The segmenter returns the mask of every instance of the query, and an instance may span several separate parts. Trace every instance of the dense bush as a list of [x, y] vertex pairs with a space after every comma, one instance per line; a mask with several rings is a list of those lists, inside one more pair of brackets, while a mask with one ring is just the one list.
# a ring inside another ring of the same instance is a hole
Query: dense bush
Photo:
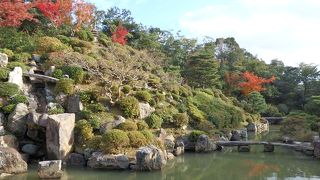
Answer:
[[14, 111], [14, 110], [16, 106], [16, 104], [10, 104], [8, 105], [7, 105], [3, 107], [2, 108], [3, 112], [7, 114], [9, 114]]
[[188, 139], [192, 142], [196, 142], [198, 139], [200, 135], [207, 134], [204, 132], [199, 130], [195, 130], [193, 131], [189, 134]]
[[97, 92], [93, 91], [81, 91], [83, 92], [79, 92], [79, 95], [82, 103], [87, 104], [91, 103], [97, 100]]
[[121, 130], [116, 129], [112, 129], [114, 130], [111, 130], [102, 136], [102, 145], [101, 145], [104, 152], [107, 153], [113, 154], [120, 153], [123, 148], [127, 147], [130, 143], [130, 141], [127, 135], [127, 133]]
[[125, 94], [129, 94], [131, 90], [131, 86], [129, 85], [125, 85], [124, 87], [123, 85], [122, 92]]
[[12, 98], [10, 101], [10, 103], [17, 104], [22, 103], [27, 104], [28, 102], [28, 98], [26, 96], [22, 95], [18, 95], [20, 94], [16, 95], [13, 97]]
[[290, 115], [292, 116], [288, 116], [282, 123], [280, 130], [281, 131], [283, 135], [289, 136], [294, 139], [300, 141], [311, 141], [312, 139], [312, 135], [310, 129], [310, 128], [307, 124], [306, 120], [303, 116], [295, 115]]
[[16, 67], [21, 67], [23, 71], [26, 71], [30, 69], [31, 68], [22, 62], [13, 61], [15, 62], [10, 62], [7, 64], [7, 68], [11, 70], [12, 70]]
[[192, 123], [192, 124], [195, 129], [203, 131], [209, 134], [211, 134], [216, 130], [215, 126], [212, 122], [208, 121], [200, 121], [202, 122], [198, 122]]
[[76, 32], [76, 36], [80, 39], [86, 41], [92, 41], [94, 40], [94, 36], [92, 32], [90, 30], [86, 29], [82, 29]]
[[266, 109], [264, 113], [262, 113], [264, 117], [282, 117], [283, 115], [283, 113], [280, 113], [280, 112], [276, 106], [269, 104], [268, 104]]
[[147, 130], [144, 130], [140, 132], [144, 135], [145, 139], [146, 137], [146, 142], [150, 144], [151, 143], [153, 142], [154, 138], [154, 136], [151, 131]]
[[64, 66], [62, 69], [63, 73], [69, 75], [69, 77], [75, 81], [75, 83], [81, 83], [83, 80], [84, 76], [84, 72], [82, 68], [78, 66]]
[[141, 100], [142, 101], [149, 102], [152, 98], [151, 94], [147, 91], [138, 91], [135, 95], [137, 99]]
[[63, 93], [70, 95], [74, 93], [74, 81], [71, 79], [65, 78], [61, 78], [63, 79], [60, 79], [57, 83], [55, 87], [55, 92], [58, 93], [62, 92]]
[[138, 130], [141, 130], [139, 131], [144, 130], [150, 129], [149, 128], [148, 124], [144, 121], [140, 120], [142, 121], [138, 121], [137, 124]]
[[148, 124], [150, 128], [152, 128], [156, 129], [161, 128], [161, 126], [163, 122], [163, 121], [159, 116], [154, 113], [146, 119], [146, 123]]
[[199, 122], [206, 121], [205, 114], [197, 108], [194, 104], [190, 103], [188, 103], [188, 112], [191, 118], [196, 121]]
[[147, 144], [147, 141], [145, 137], [141, 132], [137, 131], [130, 131], [132, 132], [128, 132], [128, 135], [130, 142], [131, 147], [138, 148]]
[[38, 53], [42, 53], [59, 52], [64, 50], [68, 48], [65, 44], [64, 44], [58, 39], [54, 37], [51, 37], [45, 36], [43, 37], [39, 37], [41, 38], [37, 39], [37, 51]]
[[12, 83], [6, 82], [1, 82], [0, 85], [0, 96], [3, 97], [8, 97], [13, 96], [19, 93], [20, 92], [19, 87], [18, 85]]
[[157, 102], [165, 101], [165, 99], [166, 99], [164, 94], [158, 92], [157, 91], [156, 96], [155, 98]]
[[94, 104], [89, 104], [87, 107], [87, 109], [94, 113], [101, 112], [105, 111], [106, 108], [100, 103], [92, 103]]
[[124, 116], [127, 118], [138, 118], [140, 115], [139, 101], [134, 97], [128, 96], [130, 97], [126, 97], [120, 100], [119, 104]]
[[55, 72], [52, 73], [52, 77], [59, 79], [63, 78], [64, 73], [63, 72], [61, 69], [57, 69], [53, 71]]
[[94, 150], [100, 150], [101, 146], [103, 145], [102, 140], [102, 136], [98, 135], [97, 136], [93, 136], [87, 143], [88, 147]]
[[8, 56], [9, 60], [14, 54], [12, 50], [4, 48], [5, 49], [1, 49], [0, 47], [0, 52], [6, 54]]
[[76, 142], [81, 146], [85, 146], [94, 136], [93, 132], [93, 128], [91, 127], [90, 123], [85, 120], [79, 120], [76, 124], [75, 128], [75, 132]]
[[118, 129], [125, 131], [137, 131], [138, 129], [137, 124], [135, 122], [128, 120], [124, 122], [120, 124], [119, 123]]
[[307, 113], [315, 115], [320, 116], [320, 96], [312, 96], [311, 98], [304, 107], [304, 109]]
[[10, 72], [7, 68], [0, 68], [0, 80], [3, 81], [7, 80], [9, 75], [9, 71]]
[[12, 50], [16, 52], [30, 52], [34, 51], [35, 47], [35, 37], [34, 37], [30, 35], [26, 32], [22, 31], [18, 31], [18, 29], [17, 28], [5, 27], [0, 27], [0, 47]]
[[28, 62], [29, 59], [31, 59], [31, 54], [27, 53], [16, 53], [18, 54], [14, 54], [11, 59], [14, 61], [23, 62]]
[[174, 118], [174, 126], [178, 128], [182, 128], [184, 126], [188, 125], [189, 119], [188, 115], [185, 113], [179, 113], [175, 115], [174, 114], [173, 120]]
[[267, 109], [267, 105], [265, 100], [263, 96], [258, 92], [253, 92], [249, 94], [247, 98], [247, 105], [245, 107], [246, 110], [251, 113], [262, 113], [266, 111]]

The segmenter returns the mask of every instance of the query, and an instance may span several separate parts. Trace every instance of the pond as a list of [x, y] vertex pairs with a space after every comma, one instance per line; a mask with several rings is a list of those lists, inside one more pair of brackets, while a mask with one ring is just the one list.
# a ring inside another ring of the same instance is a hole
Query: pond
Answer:
[[[240, 153], [235, 149], [231, 148], [227, 148], [222, 152], [218, 152], [206, 154], [186, 153], [184, 156], [178, 157], [173, 161], [169, 162], [167, 166], [162, 171], [156, 172], [143, 172], [121, 171], [99, 171], [82, 168], [71, 168], [66, 169], [63, 179], [78, 180], [98, 180], [102, 179], [113, 180], [133, 180], [137, 179], [142, 180], [160, 180], [164, 179], [175, 180], [200, 180], [204, 179], [225, 180], [259, 180], [263, 179], [272, 180], [280, 179], [297, 180], [316, 180], [320, 179], [320, 161], [289, 149], [278, 147], [275, 148], [275, 152], [271, 153], [263, 153], [263, 146], [259, 147], [253, 147], [251, 153]], [[36, 167], [30, 167], [30, 173], [9, 178], [13, 180], [26, 179], [37, 179], [36, 171]]]

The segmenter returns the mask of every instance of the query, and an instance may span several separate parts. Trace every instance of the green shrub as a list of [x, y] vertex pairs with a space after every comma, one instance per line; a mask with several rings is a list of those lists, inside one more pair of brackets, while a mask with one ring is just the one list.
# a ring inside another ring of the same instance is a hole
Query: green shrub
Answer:
[[84, 146], [94, 137], [93, 130], [93, 129], [88, 121], [84, 120], [79, 120], [76, 124], [75, 129], [75, 133], [76, 141], [78, 144], [79, 145]]
[[121, 130], [117, 129], [113, 129], [111, 130], [102, 136], [102, 148], [105, 153], [109, 153], [111, 154], [116, 153], [120, 153], [121, 150], [126, 147], [130, 144], [130, 141], [127, 135], [127, 133]]
[[179, 94], [184, 97], [187, 97], [192, 96], [192, 91], [191, 87], [190, 87], [186, 85], [182, 86], [181, 86], [179, 90]]
[[131, 89], [132, 89], [131, 86], [127, 85], [125, 85], [124, 87], [123, 85], [122, 91], [125, 95], [126, 94], [130, 93]]
[[14, 110], [16, 106], [16, 104], [9, 104], [9, 105], [2, 107], [2, 109], [4, 113], [9, 114], [14, 111]]
[[0, 80], [3, 81], [7, 80], [9, 75], [9, 71], [10, 72], [7, 68], [0, 68]]
[[147, 141], [145, 137], [141, 132], [137, 131], [130, 131], [132, 132], [128, 132], [128, 139], [129, 137], [131, 147], [138, 148], [147, 144]]
[[62, 70], [65, 74], [70, 75], [68, 76], [76, 82], [74, 83], [81, 83], [83, 80], [84, 76], [84, 72], [82, 68], [78, 66], [64, 66], [62, 69]]
[[193, 124], [193, 127], [198, 130], [203, 131], [209, 134], [210, 134], [214, 133], [212, 132], [215, 131], [215, 126], [212, 122], [208, 121], [203, 121], [201, 122], [197, 122]]
[[137, 124], [135, 122], [128, 120], [120, 124], [119, 125], [117, 128], [124, 131], [137, 131], [138, 129]]
[[11, 70], [12, 70], [16, 67], [21, 67], [23, 71], [27, 71], [31, 68], [29, 67], [25, 64], [23, 62], [19, 62], [15, 61], [14, 62], [10, 62], [7, 64], [7, 68]]
[[156, 101], [159, 102], [167, 100], [166, 99], [164, 94], [157, 92], [156, 95]]
[[175, 115], [174, 114], [173, 120], [174, 118], [174, 126], [178, 128], [182, 128], [184, 126], [188, 125], [189, 119], [188, 115], [185, 113], [179, 113]]
[[65, 112], [64, 108], [60, 105], [59, 106], [55, 106], [55, 107], [49, 110], [48, 111], [49, 116], [50, 115], [57, 114], [61, 114]]
[[64, 44], [58, 39], [54, 37], [43, 36], [45, 37], [40, 37], [37, 41], [37, 52], [41, 54], [46, 53], [55, 52], [59, 52], [64, 50], [68, 48], [65, 44]]
[[97, 92], [91, 91], [83, 91], [79, 93], [80, 98], [82, 103], [83, 103], [87, 104], [97, 100]]
[[312, 96], [310, 100], [308, 101], [304, 107], [304, 109], [307, 113], [315, 115], [320, 116], [320, 111], [319, 113], [320, 105], [320, 96]]
[[144, 121], [140, 120], [142, 121], [138, 121], [137, 124], [138, 130], [140, 131], [149, 129], [149, 128], [148, 124]]
[[8, 97], [16, 95], [16, 94], [20, 93], [19, 86], [15, 84], [7, 82], [0, 82], [0, 96], [3, 97]]
[[263, 96], [258, 92], [253, 92], [249, 94], [247, 98], [247, 106], [245, 106], [245, 108], [248, 112], [253, 113], [264, 113], [267, 109], [267, 105], [265, 100]]
[[63, 79], [60, 79], [57, 83], [55, 87], [55, 91], [56, 93], [60, 93], [61, 92], [65, 94], [70, 95], [74, 93], [74, 81], [71, 79], [65, 78], [61, 78]]
[[294, 139], [300, 141], [311, 141], [312, 139], [312, 135], [310, 127], [307, 124], [306, 120], [303, 116], [295, 115], [291, 115], [287, 117], [282, 123], [280, 130], [283, 135], [289, 136]]
[[70, 40], [71, 41], [69, 37], [62, 35], [57, 35], [57, 37], [62, 43], [66, 44], [70, 44]]
[[149, 102], [152, 98], [151, 94], [147, 91], [138, 91], [135, 95], [137, 99], [141, 100], [142, 101]]
[[196, 106], [191, 103], [188, 103], [188, 109], [190, 110], [188, 110], [190, 117], [194, 120], [198, 122], [205, 121], [206, 121], [206, 119], [204, 113], [197, 108]]
[[146, 119], [146, 123], [148, 124], [150, 128], [152, 128], [156, 129], [161, 128], [161, 126], [163, 122], [163, 121], [159, 116], [154, 113]]
[[0, 52], [5, 54], [9, 57], [7, 58], [11, 58], [14, 54], [12, 50], [4, 48], [5, 49], [0, 49]]
[[156, 88], [160, 85], [161, 79], [160, 78], [156, 76], [153, 76], [149, 78], [148, 81], [148, 85], [152, 87]]
[[263, 114], [264, 117], [281, 117], [283, 116], [282, 112], [281, 114], [277, 107], [271, 104], [267, 104], [267, 107], [264, 113]]
[[138, 118], [140, 115], [139, 101], [134, 97], [128, 96], [130, 97], [126, 97], [120, 100], [119, 104], [124, 116], [127, 118]]
[[192, 131], [189, 135], [188, 138], [191, 142], [196, 142], [198, 139], [200, 135], [207, 134], [203, 131], [197, 130]]
[[92, 32], [90, 30], [84, 29], [82, 29], [76, 32], [76, 36], [80, 39], [86, 41], [92, 41], [94, 40], [94, 36]]
[[17, 104], [22, 103], [27, 104], [28, 102], [28, 98], [26, 96], [22, 95], [18, 95], [20, 94], [16, 95], [15, 95], [10, 102], [10, 103]]
[[144, 130], [140, 132], [144, 135], [145, 139], [146, 137], [146, 142], [149, 144], [153, 142], [154, 138], [154, 136], [152, 132], [148, 130]]
[[101, 147], [103, 143], [102, 142], [102, 136], [96, 135], [98, 136], [94, 136], [88, 141], [87, 145], [88, 143], [88, 147], [94, 150], [100, 150]]
[[52, 77], [59, 79], [63, 78], [64, 73], [63, 72], [61, 69], [57, 69], [53, 71], [55, 72], [52, 73]]
[[12, 50], [16, 52], [33, 52], [35, 48], [35, 37], [37, 36], [32, 36], [27, 33], [28, 32], [17, 30], [20, 28], [10, 27], [0, 27], [0, 47]]
[[93, 104], [89, 104], [87, 107], [90, 111], [94, 113], [101, 112], [105, 111], [105, 107], [100, 103], [95, 103]]
[[28, 62], [29, 58], [30, 60], [32, 56], [30, 55], [32, 54], [26, 53], [16, 53], [18, 54], [14, 54], [11, 59], [14, 61], [23, 62]]

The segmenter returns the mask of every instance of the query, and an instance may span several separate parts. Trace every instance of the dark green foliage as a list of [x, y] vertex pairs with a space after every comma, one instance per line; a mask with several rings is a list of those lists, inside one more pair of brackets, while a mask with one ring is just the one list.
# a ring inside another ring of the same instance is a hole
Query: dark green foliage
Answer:
[[100, 136], [96, 135], [98, 136], [93, 136], [87, 143], [88, 147], [94, 150], [100, 150], [100, 149], [102, 146], [103, 145], [102, 140], [102, 136]]
[[308, 103], [304, 106], [304, 108], [307, 113], [315, 115], [320, 116], [320, 96], [312, 96]]
[[56, 85], [55, 90], [56, 93], [60, 93], [60, 92], [64, 93], [68, 95], [70, 95], [74, 93], [74, 81], [71, 79], [65, 78], [63, 78], [59, 80]]
[[92, 102], [97, 100], [97, 92], [93, 91], [83, 91], [79, 93], [80, 98], [82, 103], [83, 103], [87, 104], [92, 103]]
[[122, 91], [125, 95], [126, 94], [130, 93], [131, 89], [132, 89], [130, 85], [125, 85], [124, 87], [123, 85]]
[[52, 77], [59, 79], [63, 78], [64, 73], [63, 72], [61, 69], [57, 69], [53, 71], [55, 72], [52, 73]]
[[151, 94], [147, 91], [138, 91], [135, 96], [136, 96], [136, 98], [142, 101], [149, 102], [152, 98]]
[[119, 125], [117, 128], [124, 131], [137, 131], [138, 129], [137, 124], [135, 122], [128, 120], [127, 121], [120, 124]]
[[65, 74], [69, 75], [70, 78], [74, 80], [77, 84], [82, 82], [84, 77], [84, 72], [82, 68], [78, 66], [64, 66], [63, 68], [62, 66], [62, 70]]
[[2, 109], [4, 113], [9, 114], [14, 111], [14, 110], [16, 106], [16, 104], [9, 104], [9, 105], [2, 107]]
[[18, 31], [16, 28], [6, 27], [1, 27], [0, 30], [0, 47], [3, 48], [4, 48], [19, 52], [30, 52], [34, 51], [35, 47], [35, 37], [30, 36], [28, 33], [22, 31]]
[[9, 75], [9, 70], [6, 68], [0, 68], [0, 80], [3, 81], [7, 80]]
[[12, 61], [24, 62], [28, 62], [29, 59], [31, 59], [31, 54], [27, 53], [16, 53], [18, 54], [14, 54], [11, 59], [12, 59]]
[[193, 131], [189, 134], [188, 139], [192, 142], [197, 142], [198, 139], [200, 135], [207, 134], [204, 132], [199, 130], [195, 130]]
[[30, 69], [27, 65], [22, 62], [21, 62], [13, 61], [15, 62], [10, 62], [7, 64], [7, 68], [11, 70], [12, 70], [16, 67], [21, 67], [23, 71], [26, 71]]
[[105, 111], [106, 108], [100, 103], [92, 103], [94, 104], [89, 104], [87, 107], [87, 109], [94, 113], [101, 112]]
[[161, 128], [161, 126], [163, 122], [163, 120], [157, 115], [153, 113], [154, 114], [150, 114], [152, 115], [146, 119], [146, 123], [148, 124], [150, 128], [152, 128], [156, 129]]
[[134, 97], [128, 96], [130, 97], [126, 97], [120, 100], [119, 104], [124, 116], [127, 118], [138, 118], [140, 116], [139, 101]]
[[283, 134], [284, 135], [289, 136], [299, 141], [311, 141], [312, 137], [311, 131], [306, 122], [306, 120], [303, 116], [295, 115], [290, 115], [292, 116], [288, 116], [282, 123], [282, 125], [280, 130]]
[[154, 139], [154, 136], [151, 131], [147, 130], [144, 130], [140, 132], [144, 135], [144, 136], [146, 139], [147, 143], [152, 143]]
[[138, 130], [140, 131], [149, 129], [149, 128], [148, 124], [144, 121], [140, 120], [142, 121], [138, 121], [137, 124]]
[[10, 103], [17, 104], [22, 103], [27, 104], [28, 102], [28, 98], [26, 96], [22, 95], [18, 95], [20, 94], [16, 95], [13, 97], [12, 98], [10, 101]]
[[92, 41], [94, 40], [94, 36], [92, 32], [88, 29], [82, 29], [76, 32], [76, 36], [80, 39], [86, 41]]
[[204, 113], [200, 110], [193, 104], [192, 103], [188, 103], [188, 110], [189, 108], [188, 112], [191, 118], [196, 121], [199, 122], [206, 121], [205, 113]]
[[263, 117], [281, 117], [285, 114], [281, 113], [280, 112], [276, 106], [269, 104], [267, 104], [267, 108], [263, 114]]
[[0, 48], [0, 52], [5, 54], [8, 56], [9, 60], [14, 54], [12, 50], [4, 48], [5, 49]]
[[248, 112], [255, 113], [262, 113], [266, 111], [267, 109], [267, 105], [265, 100], [263, 96], [258, 92], [253, 92], [249, 94], [247, 98], [247, 106], [246, 104], [245, 108]]
[[188, 125], [189, 119], [188, 115], [185, 113], [179, 113], [173, 116], [174, 123], [173, 121], [174, 126], [178, 128], [182, 128], [184, 126]]
[[200, 122], [196, 122], [192, 123], [192, 125], [194, 128], [195, 129], [203, 131], [209, 134], [211, 134], [216, 130], [215, 126], [212, 122], [208, 121], [202, 121]]
[[0, 85], [0, 96], [3, 97], [8, 97], [13, 96], [19, 93], [20, 93], [19, 86], [15, 84], [7, 82], [1, 82]]
[[145, 134], [140, 133], [142, 132], [136, 131], [130, 131], [132, 132], [128, 132], [128, 135], [130, 142], [131, 147], [138, 148], [143, 146], [147, 144], [147, 140], [144, 135]]
[[121, 130], [117, 129], [113, 129], [102, 136], [102, 144], [101, 146], [103, 151], [108, 154], [109, 153], [111, 154], [116, 153], [120, 153], [123, 148], [127, 147], [130, 143], [130, 141], [127, 135], [127, 133]]

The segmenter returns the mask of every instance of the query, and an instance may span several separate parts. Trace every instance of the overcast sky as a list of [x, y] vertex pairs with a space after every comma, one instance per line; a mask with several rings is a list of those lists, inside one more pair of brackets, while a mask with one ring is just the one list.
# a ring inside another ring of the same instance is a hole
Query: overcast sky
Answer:
[[175, 32], [181, 30], [181, 34], [191, 38], [200, 38], [204, 36], [209, 36], [214, 38], [225, 37], [235, 37], [239, 44], [253, 54], [267, 61], [268, 62], [273, 59], [278, 59], [284, 61], [286, 65], [291, 65], [296, 66], [299, 62], [312, 63], [320, 65], [320, 0], [86, 0], [96, 4], [99, 9], [107, 9], [113, 6], [129, 9], [136, 21], [148, 26], [153, 26], [168, 30], [172, 30]]

